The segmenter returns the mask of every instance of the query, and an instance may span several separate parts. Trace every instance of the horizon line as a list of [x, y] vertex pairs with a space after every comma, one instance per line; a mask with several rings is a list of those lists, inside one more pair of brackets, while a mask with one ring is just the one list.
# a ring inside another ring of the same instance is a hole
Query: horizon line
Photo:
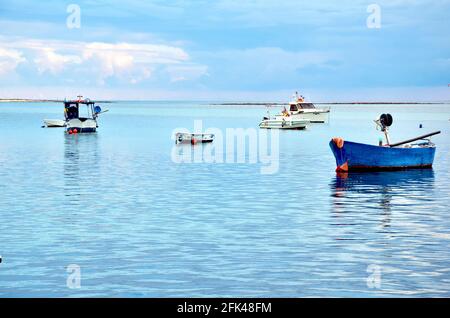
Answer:
[[[212, 105], [221, 106], [231, 105], [229, 106], [270, 105], [285, 105], [289, 102], [273, 101], [265, 101], [249, 100], [233, 101], [210, 99], [212, 100], [204, 99], [101, 99], [103, 100], [92, 101], [99, 103], [133, 102], [181, 102], [185, 101], [200, 102], [208, 102]], [[391, 105], [400, 104], [450, 104], [450, 100], [413, 101], [377, 101], [364, 100], [360, 101], [331, 101], [309, 102], [315, 104], [329, 104], [340, 105], [359, 104], [363, 105], [382, 104], [393, 104]], [[11, 102], [9, 103], [32, 102], [40, 103], [49, 102], [56, 103], [66, 101], [63, 99], [49, 99], [41, 98], [37, 99], [29, 98], [0, 98], [0, 103], [4, 103]]]

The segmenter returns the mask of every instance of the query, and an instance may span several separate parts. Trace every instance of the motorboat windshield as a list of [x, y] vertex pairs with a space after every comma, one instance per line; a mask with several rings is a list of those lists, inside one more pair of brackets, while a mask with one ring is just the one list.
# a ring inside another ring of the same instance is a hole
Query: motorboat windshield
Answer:
[[95, 102], [94, 102], [87, 100], [77, 100], [75, 101], [68, 101], [64, 102], [64, 111], [66, 120], [76, 119], [80, 119], [80, 105], [85, 105], [87, 108], [87, 112], [83, 111], [84, 118], [89, 118], [94, 119], [95, 117], [95, 113], [94, 108]]
[[290, 104], [290, 111], [292, 112], [299, 111], [301, 109], [315, 109], [316, 107], [311, 103], [297, 103], [295, 104]]

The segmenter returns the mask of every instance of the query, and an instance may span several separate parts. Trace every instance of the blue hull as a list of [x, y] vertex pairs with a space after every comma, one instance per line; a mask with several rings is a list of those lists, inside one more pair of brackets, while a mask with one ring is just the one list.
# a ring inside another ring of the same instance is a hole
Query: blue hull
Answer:
[[431, 168], [434, 160], [435, 151], [435, 147], [411, 148], [394, 148], [370, 145], [346, 141], [343, 144], [342, 148], [338, 147], [332, 139], [329, 145], [335, 157], [337, 166], [337, 171], [379, 170], [396, 170], [414, 168]]

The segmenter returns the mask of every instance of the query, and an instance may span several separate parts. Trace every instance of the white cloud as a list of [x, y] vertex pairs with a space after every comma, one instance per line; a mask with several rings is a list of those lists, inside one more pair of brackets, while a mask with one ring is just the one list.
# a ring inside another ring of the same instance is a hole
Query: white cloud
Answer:
[[75, 55], [65, 55], [56, 53], [54, 48], [42, 48], [37, 50], [36, 56], [33, 61], [36, 65], [38, 69], [39, 73], [49, 72], [53, 74], [59, 73], [65, 69], [68, 66], [72, 64], [81, 64], [82, 60], [79, 56]]
[[116, 76], [123, 78], [128, 77], [130, 82], [134, 84], [140, 81], [150, 77], [156, 65], [168, 65], [181, 63], [189, 59], [189, 55], [180, 48], [163, 45], [139, 44], [121, 43], [117, 44], [103, 43], [98, 42], [86, 44], [83, 49], [82, 54], [83, 60], [94, 62], [97, 68], [101, 81], [109, 77]]
[[[71, 73], [88, 75], [99, 83], [104, 84], [107, 79], [113, 78], [133, 84], [140, 82], [151, 77], [158, 70], [169, 73], [172, 79], [177, 71], [187, 78], [197, 78], [196, 74], [200, 74], [205, 67], [200, 65], [196, 65], [189, 61], [190, 57], [183, 49], [175, 46], [158, 44], [124, 43], [82, 42], [74, 42], [58, 40], [43, 40], [35, 39], [5, 40], [1, 38], [4, 46], [9, 48], [0, 50], [0, 66], [13, 68], [23, 61], [22, 55], [30, 56], [39, 74], [48, 73], [56, 75], [65, 72], [71, 67]], [[11, 63], [7, 61], [1, 62], [5, 59], [13, 59], [16, 63]], [[187, 63], [186, 68], [181, 67]], [[176, 64], [179, 68], [173, 68]]]
[[26, 60], [20, 51], [12, 49], [8, 49], [0, 48], [0, 75], [8, 74], [11, 72], [15, 71], [16, 67], [21, 63], [25, 62]]

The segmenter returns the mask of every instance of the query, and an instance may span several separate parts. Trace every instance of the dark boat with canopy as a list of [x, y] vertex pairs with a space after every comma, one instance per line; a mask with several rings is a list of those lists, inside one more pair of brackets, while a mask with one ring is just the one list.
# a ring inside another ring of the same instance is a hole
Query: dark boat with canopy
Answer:
[[78, 96], [77, 100], [64, 101], [64, 112], [66, 123], [66, 130], [68, 134], [85, 133], [91, 133], [95, 132], [98, 127], [97, 119], [102, 110], [100, 106], [96, 106], [94, 101], [87, 98], [82, 100], [82, 96]]

